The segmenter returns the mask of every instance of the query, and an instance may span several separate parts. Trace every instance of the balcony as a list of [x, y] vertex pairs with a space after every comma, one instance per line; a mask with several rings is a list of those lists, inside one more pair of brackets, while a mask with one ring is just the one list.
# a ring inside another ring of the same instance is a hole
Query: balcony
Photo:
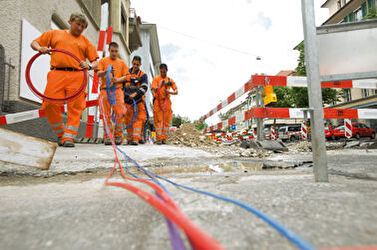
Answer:
[[129, 38], [129, 48], [131, 52], [135, 51], [136, 50], [140, 47], [142, 46], [141, 37], [140, 33], [141, 35], [140, 28], [141, 20], [139, 16], [137, 16], [135, 9], [131, 8], [130, 7], [129, 26], [129, 30], [128, 34]]

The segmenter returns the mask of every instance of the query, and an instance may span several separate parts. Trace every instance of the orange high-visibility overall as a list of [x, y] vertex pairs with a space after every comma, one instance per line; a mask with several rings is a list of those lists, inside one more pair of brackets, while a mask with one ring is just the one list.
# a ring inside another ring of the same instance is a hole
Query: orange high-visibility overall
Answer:
[[[127, 80], [124, 88], [125, 96], [126, 108], [127, 110], [125, 116], [125, 124], [127, 127], [128, 141], [133, 141], [140, 142], [141, 138], [142, 138], [143, 128], [146, 118], [145, 101], [144, 96], [148, 88], [148, 79], [146, 74], [140, 70], [132, 71], [131, 67], [129, 71], [131, 80], [129, 81]], [[133, 100], [128, 97], [131, 94], [136, 92], [137, 94], [134, 99], [137, 105], [137, 114], [134, 119], [134, 123], [130, 127], [134, 113], [134, 107]]]
[[[124, 100], [124, 95], [122, 89], [124, 83], [116, 83], [116, 92], [115, 90], [116, 104], [112, 106], [109, 101], [107, 96], [106, 85], [106, 75], [101, 78], [100, 93], [99, 99], [102, 103], [104, 108], [104, 112], [103, 116], [110, 129], [110, 131], [113, 135], [113, 128], [115, 126], [115, 130], [114, 137], [122, 137], [123, 131], [123, 127], [124, 115], [126, 111]], [[99, 61], [98, 68], [99, 71], [107, 71], [108, 66], [112, 65], [114, 69], [114, 77], [119, 78], [127, 74], [128, 68], [126, 64], [123, 60], [119, 59], [111, 60], [109, 56], [105, 58], [103, 58]], [[115, 123], [113, 127], [112, 120], [111, 115], [112, 109], [114, 113]], [[109, 138], [105, 127], [104, 129], [104, 138]], [[112, 90], [112, 86], [110, 89]]]
[[[64, 71], [75, 69], [80, 70], [78, 62], [68, 55], [58, 52], [51, 53], [51, 70], [48, 74], [47, 79], [47, 83], [44, 95], [54, 98], [62, 98], [70, 96], [78, 90], [82, 83], [84, 74], [80, 71]], [[87, 93], [83, 93], [75, 99], [67, 104], [68, 114], [68, 119], [65, 125], [63, 119], [61, 112], [62, 105], [43, 101], [42, 108], [45, 112], [47, 119], [53, 130], [61, 139], [62, 143], [68, 140], [73, 141], [77, 135], [80, 123], [81, 114], [86, 107], [85, 99]], [[36, 39], [40, 46], [66, 50], [74, 54], [82, 61], [93, 61], [97, 59], [98, 55], [95, 46], [83, 35], [76, 37], [68, 33], [68, 30], [51, 30], [44, 33]]]
[[153, 79], [152, 85], [152, 89], [157, 88], [157, 92], [153, 92], [154, 99], [153, 106], [154, 118], [154, 122], [156, 133], [156, 139], [161, 140], [166, 139], [169, 132], [170, 125], [172, 118], [173, 113], [171, 107], [170, 94], [166, 94], [164, 90], [171, 90], [169, 89], [177, 90], [177, 87], [175, 83], [172, 79], [167, 77], [163, 78], [159, 75]]

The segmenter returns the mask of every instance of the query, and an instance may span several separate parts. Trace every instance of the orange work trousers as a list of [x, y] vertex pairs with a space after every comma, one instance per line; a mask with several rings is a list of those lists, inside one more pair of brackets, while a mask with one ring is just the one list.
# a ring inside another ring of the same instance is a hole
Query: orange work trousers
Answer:
[[125, 116], [125, 126], [127, 127], [128, 141], [134, 140], [138, 142], [141, 140], [142, 136], [143, 128], [146, 118], [146, 113], [145, 106], [143, 101], [142, 101], [137, 104], [137, 114], [135, 118], [133, 119], [135, 120], [132, 126], [128, 126], [131, 124], [134, 113], [134, 105], [132, 104], [126, 104], [126, 108], [127, 110]]
[[[102, 114], [104, 119], [105, 119], [108, 126], [113, 137], [119, 137], [121, 138], [123, 134], [123, 127], [124, 115], [126, 111], [126, 109], [124, 101], [124, 94], [121, 88], [117, 88], [115, 91], [115, 97], [116, 101], [114, 105], [111, 105], [108, 99], [106, 89], [101, 89], [99, 99], [101, 102], [103, 106], [103, 110], [104, 114]], [[104, 127], [104, 138], [108, 139], [110, 137], [109, 136], [106, 131], [106, 127]], [[115, 123], [113, 125], [112, 112], [113, 110]], [[113, 132], [114, 130], [115, 128], [115, 133]]]
[[169, 99], [166, 100], [164, 99], [161, 100], [157, 98], [153, 103], [154, 123], [156, 134], [156, 139], [159, 140], [167, 139], [169, 132], [170, 125], [172, 118], [173, 113], [171, 107], [171, 100]]
[[[62, 143], [68, 140], [74, 142], [78, 132], [82, 112], [86, 107], [86, 93], [82, 92], [75, 100], [67, 102], [68, 119], [65, 125], [63, 122], [62, 109], [63, 105], [44, 101], [41, 108], [45, 111], [46, 117], [52, 129], [61, 139]], [[71, 71], [69, 72], [65, 71], [51, 70], [47, 76], [47, 83], [44, 95], [54, 98], [64, 98], [72, 95], [81, 87], [83, 80], [83, 72], [79, 71]]]

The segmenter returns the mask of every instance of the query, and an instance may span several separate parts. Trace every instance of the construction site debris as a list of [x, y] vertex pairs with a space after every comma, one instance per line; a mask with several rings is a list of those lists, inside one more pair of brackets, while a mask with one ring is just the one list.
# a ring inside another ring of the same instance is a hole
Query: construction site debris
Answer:
[[185, 123], [187, 124], [182, 124], [176, 131], [169, 135], [167, 139], [167, 143], [173, 145], [180, 145], [192, 147], [197, 147], [201, 145], [216, 145], [216, 142], [202, 134], [201, 132], [196, 129], [194, 124], [190, 123]]

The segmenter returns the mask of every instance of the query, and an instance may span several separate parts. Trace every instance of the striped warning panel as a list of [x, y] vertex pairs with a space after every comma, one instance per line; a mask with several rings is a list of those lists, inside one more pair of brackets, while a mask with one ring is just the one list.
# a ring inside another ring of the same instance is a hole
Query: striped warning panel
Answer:
[[[262, 108], [256, 107], [246, 111], [240, 115], [234, 116], [215, 125], [210, 126], [209, 131], [225, 128], [234, 124], [248, 120], [252, 118], [276, 118], [297, 119], [301, 119], [310, 118], [310, 113], [308, 113], [308, 117], [305, 117], [304, 109], [296, 108]], [[324, 118], [327, 119], [377, 119], [377, 109], [324, 109]]]
[[[252, 75], [252, 86], [263, 86], [267, 85], [287, 87], [307, 87], [307, 78], [298, 76], [274, 76], [256, 75]], [[326, 82], [322, 82], [321, 85], [324, 88], [354, 88], [377, 89], [377, 79], [363, 79], [361, 80], [352, 80], [342, 81]]]
[[252, 86], [251, 82], [246, 82], [243, 86], [233, 93], [227, 98], [219, 104], [205, 115], [200, 118], [201, 121], [203, 121], [210, 117], [219, 111], [224, 108], [250, 90], [251, 90]]
[[[3, 125], [7, 125], [21, 122], [35, 119], [40, 118], [45, 116], [45, 111], [40, 109], [38, 110], [34, 110], [16, 113], [4, 115], [0, 116], [0, 126]], [[98, 100], [92, 100], [86, 102], [86, 107], [90, 107], [97, 106], [98, 104]], [[62, 113], [67, 111], [66, 105], [62, 105], [61, 108]]]

